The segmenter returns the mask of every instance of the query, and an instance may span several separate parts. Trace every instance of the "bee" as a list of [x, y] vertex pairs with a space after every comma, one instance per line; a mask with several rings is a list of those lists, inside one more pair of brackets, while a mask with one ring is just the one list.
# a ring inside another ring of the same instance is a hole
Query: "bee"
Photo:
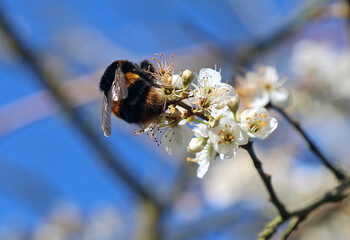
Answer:
[[102, 116], [101, 127], [103, 134], [108, 138], [111, 134], [111, 113], [129, 123], [140, 124], [146, 124], [161, 114], [164, 110], [166, 102], [166, 98], [164, 92], [160, 86], [156, 84], [156, 79], [153, 74], [156, 71], [153, 65], [147, 60], [143, 60], [140, 65], [126, 60], [117, 60], [107, 67], [101, 79], [99, 86], [100, 89], [104, 94], [102, 109]]

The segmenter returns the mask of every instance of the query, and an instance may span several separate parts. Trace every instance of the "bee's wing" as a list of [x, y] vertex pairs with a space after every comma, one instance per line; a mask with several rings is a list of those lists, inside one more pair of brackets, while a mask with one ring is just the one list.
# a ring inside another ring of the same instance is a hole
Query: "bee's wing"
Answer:
[[102, 114], [101, 127], [103, 134], [107, 137], [109, 137], [111, 134], [111, 107], [110, 102], [111, 98], [104, 95], [103, 103], [102, 108]]
[[111, 88], [112, 98], [112, 100], [117, 101], [127, 98], [128, 94], [128, 90], [127, 88], [125, 76], [120, 67], [119, 67], [116, 69], [114, 81]]

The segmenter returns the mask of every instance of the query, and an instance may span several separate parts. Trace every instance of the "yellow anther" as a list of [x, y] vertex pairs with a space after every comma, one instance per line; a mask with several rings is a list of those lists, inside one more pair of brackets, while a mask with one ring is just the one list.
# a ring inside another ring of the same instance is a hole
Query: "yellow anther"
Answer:
[[231, 135], [227, 136], [230, 138], [228, 139], [233, 139], [233, 136]]
[[226, 143], [228, 144], [232, 142], [227, 140]]
[[222, 139], [225, 139], [225, 135], [222, 135]]
[[255, 117], [259, 114], [255, 113], [254, 116]]
[[227, 127], [227, 125], [225, 124], [226, 129]]
[[221, 144], [223, 142], [219, 141], [218, 140], [218, 144]]
[[231, 125], [229, 125], [229, 128], [231, 128]]
[[189, 162], [191, 161], [191, 158], [189, 157], [188, 156], [186, 160]]

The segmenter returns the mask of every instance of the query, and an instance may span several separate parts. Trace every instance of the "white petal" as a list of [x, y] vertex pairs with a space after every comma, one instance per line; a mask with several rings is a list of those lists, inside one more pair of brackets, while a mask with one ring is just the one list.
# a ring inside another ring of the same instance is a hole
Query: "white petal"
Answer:
[[285, 88], [281, 88], [279, 89], [275, 89], [277, 90], [270, 92], [271, 102], [274, 106], [282, 108], [287, 107], [290, 103], [290, 92]]
[[197, 177], [199, 178], [203, 178], [203, 177], [208, 170], [209, 169], [210, 161], [204, 161], [206, 162], [201, 163], [198, 168], [197, 171]]
[[265, 66], [264, 71], [264, 77], [266, 81], [271, 82], [277, 82], [277, 81], [279, 77], [277, 73], [276, 68], [275, 68], [271, 66]]
[[198, 78], [199, 78], [198, 81], [201, 86], [205, 86], [205, 82], [207, 79], [207, 85], [211, 87], [212, 86], [214, 86], [214, 84], [222, 82], [221, 81], [221, 74], [215, 70], [213, 69], [208, 68], [204, 68], [200, 70]]
[[233, 158], [236, 154], [236, 149], [232, 149], [226, 154], [220, 154], [220, 156], [221, 160], [228, 159], [229, 159]]
[[208, 138], [209, 137], [208, 133], [209, 135], [209, 126], [208, 126], [204, 124], [198, 124], [198, 126], [197, 124], [193, 130], [194, 133], [196, 137]]
[[246, 131], [242, 131], [241, 129], [240, 134], [240, 136], [238, 140], [237, 141], [238, 144], [240, 145], [244, 145], [248, 143], [249, 139], [248, 135]]
[[254, 107], [263, 107], [267, 105], [268, 104], [270, 100], [268, 92], [260, 90], [261, 91], [255, 91], [254, 95], [250, 96], [249, 106]]
[[179, 75], [173, 75], [172, 78], [172, 85], [175, 87], [179, 88], [183, 88], [182, 77]]
[[186, 146], [188, 145], [193, 136], [193, 132], [192, 131], [187, 125], [181, 125], [183, 126], [179, 126], [177, 127], [182, 129], [181, 130], [183, 138], [183, 145]]
[[258, 135], [257, 133], [255, 136], [257, 138], [262, 140], [266, 139], [277, 127], [278, 125], [278, 123], [277, 119], [273, 118], [274, 117], [270, 117], [267, 124], [268, 124], [268, 125], [264, 132]]

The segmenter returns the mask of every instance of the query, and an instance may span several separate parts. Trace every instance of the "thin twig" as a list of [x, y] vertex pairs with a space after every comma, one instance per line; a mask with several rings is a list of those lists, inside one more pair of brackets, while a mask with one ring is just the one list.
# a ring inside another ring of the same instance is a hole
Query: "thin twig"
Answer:
[[207, 120], [207, 121], [209, 120], [208, 117], [203, 114], [204, 113], [198, 112], [194, 112], [192, 111], [192, 107], [188, 105], [183, 102], [178, 102], [176, 105], [180, 106], [187, 110], [194, 115], [199, 117], [203, 119], [203, 120]]
[[287, 237], [281, 239], [286, 239], [294, 231], [295, 231], [299, 224], [305, 220], [309, 215], [311, 213], [320, 207], [328, 203], [337, 203], [341, 201], [346, 197], [345, 191], [350, 188], [350, 179], [348, 178], [343, 180], [344, 181], [331, 190], [325, 193], [322, 197], [308, 205], [300, 209], [290, 212], [289, 216], [285, 219], [283, 219], [279, 216], [277, 217], [268, 224], [266, 226], [260, 234], [259, 236], [259, 240], [266, 240], [270, 239], [280, 226], [285, 222], [291, 218], [294, 217], [298, 218], [297, 222], [291, 224], [284, 234]]
[[340, 169], [332, 164], [324, 155], [314, 143], [301, 126], [298, 121], [295, 120], [290, 116], [282, 109], [278, 107], [274, 106], [270, 104], [270, 105], [267, 106], [279, 112], [289, 123], [293, 125], [295, 129], [299, 132], [308, 144], [309, 147], [312, 152], [319, 157], [319, 158], [322, 162], [336, 177], [339, 181], [343, 181], [346, 177], [345, 173]]
[[271, 182], [271, 175], [268, 174], [264, 172], [261, 161], [257, 157], [253, 148], [253, 141], [249, 141], [246, 145], [242, 146], [243, 148], [247, 150], [253, 161], [254, 165], [258, 172], [265, 185], [265, 186], [268, 191], [270, 196], [270, 200], [275, 206], [279, 212], [279, 213], [283, 220], [289, 218], [289, 213], [286, 209], [284, 205], [278, 198], [275, 192]]
[[280, 239], [283, 240], [287, 240], [288, 238], [292, 233], [292, 232], [296, 230], [301, 222], [306, 218], [304, 217], [299, 217], [295, 219], [294, 219], [289, 226], [286, 231], [285, 231]]

